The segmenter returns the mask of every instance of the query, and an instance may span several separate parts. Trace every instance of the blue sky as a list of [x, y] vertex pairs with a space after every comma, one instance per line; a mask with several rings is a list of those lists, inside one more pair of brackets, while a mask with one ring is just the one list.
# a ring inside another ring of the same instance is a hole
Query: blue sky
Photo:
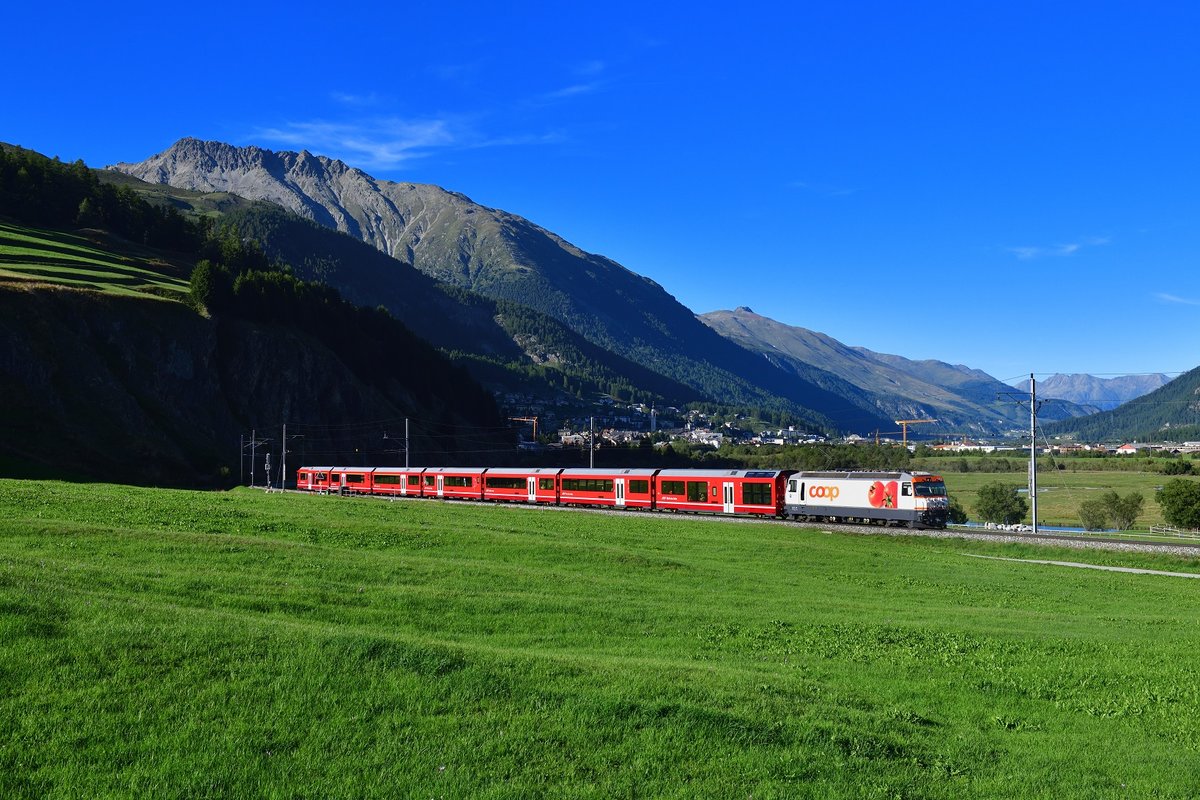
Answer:
[[343, 4], [216, 2], [198, 5], [118, 3], [94, 8], [25, 4], [6, 11], [5, 74], [0, 139], [95, 166], [144, 159], [185, 136], [328, 154], [385, 179], [434, 183], [522, 216], [654, 280], [696, 312], [740, 306], [877, 351], [965, 364], [1004, 379], [1064, 372], [1101, 374], [1184, 371], [1200, 364], [1200, 91], [1199, 5], [1178, 3], [860, 3], [720, 6], [632, 4]]

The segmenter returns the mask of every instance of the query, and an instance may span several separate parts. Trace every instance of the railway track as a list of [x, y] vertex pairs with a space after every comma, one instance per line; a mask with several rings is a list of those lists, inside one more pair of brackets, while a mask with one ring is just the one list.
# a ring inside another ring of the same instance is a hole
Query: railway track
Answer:
[[[1011, 543], [1039, 544], [1076, 549], [1095, 549], [1115, 551], [1167, 554], [1200, 559], [1200, 542], [1192, 543], [1121, 539], [1096, 536], [1042, 533], [1036, 534], [1019, 532], [953, 528], [941, 529], [916, 529], [845, 523], [828, 523], [785, 520], [776, 518], [687, 513], [668, 511], [625, 510], [610, 508], [491, 502], [460, 499], [444, 500], [439, 502], [491, 507], [498, 505], [533, 512], [571, 512], [642, 517], [649, 514], [657, 518], [678, 518], [728, 524], [775, 524], [863, 535], [913, 536]], [[434, 498], [357, 496], [351, 496], [382, 501], [431, 502]]]

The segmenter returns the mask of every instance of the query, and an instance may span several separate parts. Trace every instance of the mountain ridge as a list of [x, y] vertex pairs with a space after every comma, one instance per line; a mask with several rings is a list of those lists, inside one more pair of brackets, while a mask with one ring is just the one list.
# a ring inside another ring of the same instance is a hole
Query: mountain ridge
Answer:
[[[1094, 406], [1102, 411], [1112, 410], [1125, 403], [1147, 394], [1169, 383], [1171, 378], [1161, 373], [1131, 375], [1103, 378], [1087, 374], [1056, 374], [1037, 382], [1038, 396], [1061, 399]], [[1028, 393], [1031, 382], [1027, 379], [1015, 385], [1019, 389]]]
[[[994, 435], [1022, 422], [1012, 405], [999, 402], [999, 397], [1013, 388], [979, 370], [934, 360], [915, 361], [901, 356], [878, 353], [862, 347], [849, 346], [823, 333], [769, 319], [744, 306], [731, 311], [715, 311], [697, 316], [702, 321], [751, 350], [777, 360], [798, 371], [821, 370], [858, 389], [863, 400], [891, 418], [938, 419], [938, 423], [923, 428], [922, 435], [938, 431]], [[1048, 419], [1081, 414], [1087, 410], [1059, 403], [1044, 409]]]
[[465, 196], [425, 184], [402, 184], [379, 180], [341, 162], [304, 153], [280, 153], [185, 138], [167, 150], [142, 162], [116, 164], [111, 169], [187, 189], [234, 191], [251, 199], [271, 199], [318, 222], [361, 236], [404, 257], [425, 274], [493, 298], [523, 303], [564, 323], [591, 342], [728, 404], [786, 408], [811, 425], [842, 430], [868, 430], [886, 422], [881, 416], [813, 382], [749, 355], [744, 349], [708, 328], [657, 283], [604, 257], [585, 252], [552, 233], [516, 215], [472, 204]]

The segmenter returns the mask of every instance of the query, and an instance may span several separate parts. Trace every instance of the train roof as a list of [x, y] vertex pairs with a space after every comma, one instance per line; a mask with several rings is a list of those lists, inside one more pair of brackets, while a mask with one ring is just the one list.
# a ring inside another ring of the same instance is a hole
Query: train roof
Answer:
[[932, 473], [917, 471], [815, 471], [811, 472], [799, 472], [792, 476], [803, 479], [812, 478], [868, 479], [876, 480], [889, 479], [895, 480], [919, 478], [940, 478], [940, 476]]
[[719, 470], [707, 469], [665, 469], [658, 471], [659, 477], [686, 478], [745, 478], [772, 479], [791, 472], [786, 470], [750, 470], [728, 469]]
[[562, 476], [612, 476], [617, 477], [621, 476], [650, 477], [660, 471], [655, 469], [623, 468], [567, 468], [562, 470]]
[[555, 467], [547, 468], [526, 468], [504, 467], [490, 467], [487, 470], [487, 475], [504, 476], [545, 475], [556, 475], [564, 469]]

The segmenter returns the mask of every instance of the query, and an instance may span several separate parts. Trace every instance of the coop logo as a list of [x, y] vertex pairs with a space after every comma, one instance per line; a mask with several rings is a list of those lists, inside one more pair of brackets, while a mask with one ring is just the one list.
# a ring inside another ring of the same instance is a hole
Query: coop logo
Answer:
[[809, 488], [809, 498], [826, 498], [830, 500], [834, 500], [840, 495], [840, 489], [836, 486], [814, 486]]

